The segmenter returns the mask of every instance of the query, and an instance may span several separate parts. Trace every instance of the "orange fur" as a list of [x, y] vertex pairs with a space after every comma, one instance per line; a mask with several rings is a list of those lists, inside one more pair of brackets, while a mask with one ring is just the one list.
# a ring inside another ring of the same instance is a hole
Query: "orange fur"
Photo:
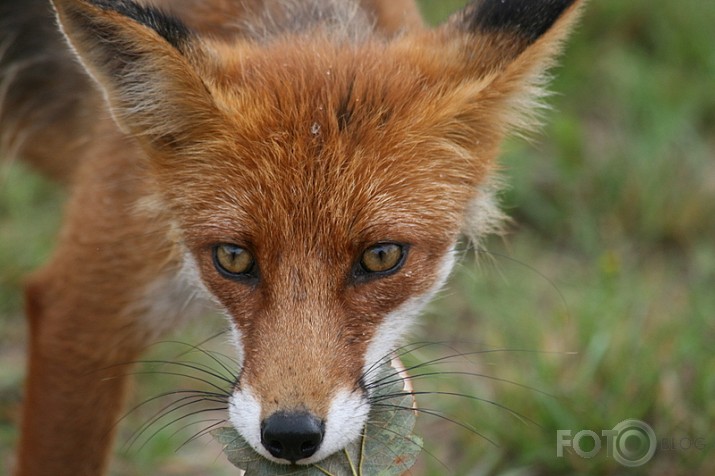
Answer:
[[[259, 402], [262, 421], [274, 413], [307, 411], [325, 423], [331, 417], [337, 389], [359, 395], [364, 370], [390, 319], [422, 303], [444, 282], [452, 248], [463, 233], [473, 238], [497, 228], [500, 215], [492, 202], [498, 145], [508, 131], [529, 126], [534, 105], [543, 94], [544, 75], [582, 5], [577, 1], [558, 12], [550, 25], [511, 23], [477, 10], [489, 1], [478, 1], [437, 29], [424, 29], [413, 2], [310, 0], [326, 7], [322, 24], [299, 16], [300, 8], [281, 12], [290, 1], [270, 3], [190, 0], [146, 2], [169, 7], [193, 29], [152, 27], [121, 10], [88, 0], [54, 0], [62, 29], [106, 100], [89, 86], [68, 113], [69, 123], [30, 134], [57, 143], [63, 136], [70, 145], [56, 149], [65, 166], [55, 166], [74, 186], [54, 258], [30, 280], [27, 290], [30, 351], [18, 475], [100, 474], [105, 470], [114, 422], [123, 400], [127, 369], [114, 366], [132, 360], [187, 310], [173, 299], [194, 285], [201, 301], [212, 302], [226, 312], [242, 341], [243, 368], [237, 389]], [[352, 274], [362, 252], [375, 243], [401, 243], [409, 248], [403, 268], [392, 274], [360, 281]], [[260, 280], [249, 283], [228, 280], [216, 270], [211, 250], [222, 242], [249, 249], [258, 264]], [[30, 142], [16, 142], [28, 119], [5, 112], [0, 118], [18, 152], [46, 165], [49, 153]], [[18, 87], [12, 99], [19, 103], [28, 95]]]

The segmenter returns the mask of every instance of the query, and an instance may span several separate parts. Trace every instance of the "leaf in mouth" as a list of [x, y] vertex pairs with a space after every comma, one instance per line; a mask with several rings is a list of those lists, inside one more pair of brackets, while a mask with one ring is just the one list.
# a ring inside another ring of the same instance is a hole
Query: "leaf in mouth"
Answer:
[[266, 459], [255, 451], [237, 432], [233, 427], [226, 427], [213, 430], [211, 434], [223, 447], [223, 451], [233, 465], [245, 471], [245, 476], [399, 476], [408, 471], [414, 464], [422, 448], [422, 439], [413, 434], [415, 422], [414, 399], [407, 377], [400, 363], [396, 360], [391, 363], [387, 361], [378, 369], [375, 381], [383, 383], [377, 385], [370, 399], [379, 403], [373, 405], [361, 438], [355, 441], [342, 450], [315, 464], [303, 466], [297, 465], [280, 465]]

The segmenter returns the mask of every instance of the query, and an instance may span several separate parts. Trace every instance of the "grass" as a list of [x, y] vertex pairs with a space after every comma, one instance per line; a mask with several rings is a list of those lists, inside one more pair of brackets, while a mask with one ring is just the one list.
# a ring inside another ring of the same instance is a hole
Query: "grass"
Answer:
[[[419, 400], [422, 409], [435, 409], [478, 432], [482, 437], [451, 422], [425, 415], [418, 418], [427, 447], [415, 474], [528, 475], [715, 474], [715, 352], [715, 245], [715, 55], [711, 54], [715, 38], [715, 3], [701, 1], [600, 0], [592, 2], [557, 71], [545, 132], [530, 142], [510, 141], [504, 151], [505, 179], [510, 185], [502, 200], [516, 223], [507, 238], [489, 240], [475, 256], [468, 252], [446, 291], [431, 307], [416, 338], [445, 343], [424, 348], [409, 358], [415, 363], [454, 353], [500, 350], [456, 357], [431, 369], [444, 375], [416, 380], [417, 390], [464, 393], [475, 399], [435, 395]], [[50, 251], [64, 193], [16, 165], [2, 168], [0, 213], [0, 462], [8, 459], [15, 434], [24, 337], [20, 293], [21, 277], [42, 262]], [[118, 455], [114, 474], [232, 474], [211, 442], [193, 443], [174, 453], [184, 439], [169, 431], [154, 437], [145, 448]], [[602, 432], [629, 418], [647, 422], [658, 436], [658, 449], [652, 461], [638, 468], [625, 468], [603, 451], [588, 460], [567, 449], [562, 458], [557, 457], [557, 430]], [[145, 375], [136, 402], [174, 387]], [[147, 409], [133, 414], [122, 428], [121, 443], [153, 414]], [[431, 18], [442, 18], [461, 2], [431, 1], [424, 8]], [[176, 338], [197, 343], [213, 331], [194, 328]], [[158, 358], [171, 359], [182, 351], [167, 344], [154, 350]], [[449, 375], [448, 371], [481, 374], [489, 377]], [[687, 442], [705, 444], [705, 448], [685, 448]]]

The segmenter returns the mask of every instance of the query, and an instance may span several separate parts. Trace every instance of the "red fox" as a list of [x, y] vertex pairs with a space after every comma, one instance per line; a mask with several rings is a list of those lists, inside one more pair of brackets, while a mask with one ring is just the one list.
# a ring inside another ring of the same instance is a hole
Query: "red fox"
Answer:
[[369, 412], [370, 368], [396, 349], [425, 303], [444, 285], [455, 260], [455, 246], [462, 235], [475, 239], [500, 227], [495, 196], [498, 146], [508, 131], [529, 127], [544, 91], [547, 71], [579, 13], [584, 0], [474, 0], [435, 29], [424, 26], [413, 0], [153, 0], [0, 0], [0, 62], [2, 154], [19, 156], [71, 187], [71, 194], [55, 253], [49, 263], [29, 279], [25, 293], [30, 340], [17, 475], [100, 475], [106, 471], [113, 427], [122, 408], [128, 376], [124, 365], [167, 331], [213, 307], [228, 316], [236, 345], [239, 374], [229, 401], [229, 420], [258, 453], [278, 463], [309, 464], [325, 458], [359, 437]]

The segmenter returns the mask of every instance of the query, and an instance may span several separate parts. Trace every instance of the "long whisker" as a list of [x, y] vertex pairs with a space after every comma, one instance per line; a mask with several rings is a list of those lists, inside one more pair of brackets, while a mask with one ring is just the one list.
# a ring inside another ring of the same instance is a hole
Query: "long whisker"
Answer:
[[203, 429], [196, 433], [186, 440], [174, 451], [179, 452], [183, 447], [200, 438], [207, 434], [212, 430], [227, 422], [229, 420], [225, 419], [211, 419], [203, 420], [186, 425], [185, 425], [175, 432], [173, 436], [181, 430], [198, 423], [215, 422], [209, 426]]
[[528, 422], [542, 428], [541, 425], [532, 419], [504, 405], [491, 400], [476, 396], [453, 392], [433, 391], [421, 391], [419, 392], [403, 392], [387, 395], [381, 395], [377, 398], [371, 399], [371, 403], [380, 403], [389, 399], [408, 396], [435, 395], [453, 397], [457, 397], [480, 402], [489, 404], [506, 411], [511, 414], [525, 424]]
[[209, 398], [199, 395], [189, 395], [176, 400], [166, 405], [159, 410], [135, 431], [126, 443], [126, 451], [128, 451], [149, 428], [168, 415], [172, 413], [188, 406], [203, 402], [212, 402], [226, 405], [226, 399], [219, 399]]
[[184, 342], [178, 341], [166, 341], [166, 342], [186, 345], [191, 348], [186, 351], [177, 357], [182, 357], [187, 354], [190, 353], [193, 348], [202, 348], [202, 346], [215, 339], [227, 333], [230, 329], [224, 329], [208, 337], [196, 344], [189, 344]]
[[190, 417], [203, 413], [213, 412], [218, 411], [225, 411], [226, 407], [208, 408], [190, 412], [175, 419], [163, 425], [151, 434], [146, 440], [140, 447], [137, 451], [140, 451], [158, 434], [163, 430], [179, 421], [183, 420]]
[[[104, 368], [104, 370], [118, 367], [133, 366], [137, 364], [160, 365], [178, 366], [191, 369], [203, 373], [220, 380], [228, 384], [232, 387], [236, 381], [227, 378], [213, 371], [201, 367], [201, 365], [194, 365], [184, 362], [180, 362], [161, 360], [147, 360], [143, 361], [135, 361], [116, 364]], [[217, 390], [222, 393], [229, 394], [227, 390], [216, 385], [216, 384], [205, 379], [200, 378], [193, 375], [174, 372], [154, 370], [150, 371], [139, 370], [125, 373], [121, 376], [132, 375], [153, 375], [158, 374], [183, 377], [189, 379], [199, 381]], [[106, 381], [120, 377], [118, 376], [113, 376], [111, 377], [106, 377]]]
[[384, 356], [374, 363], [369, 366], [364, 372], [364, 376], [368, 376], [383, 364], [395, 358], [400, 358], [404, 356], [430, 346], [440, 345], [440, 343], [430, 342], [417, 342], [403, 345], [397, 348], [392, 352]]
[[232, 385], [236, 382], [234, 379], [230, 379], [215, 371], [209, 368], [205, 368], [202, 364], [182, 362], [180, 361], [154, 360], [135, 361], [139, 364], [152, 365], [174, 365], [198, 371], [216, 378], [228, 384]]
[[182, 377], [190, 380], [194, 380], [205, 384], [221, 393], [225, 394], [226, 396], [230, 396], [230, 393], [225, 389], [219, 386], [208, 380], [188, 374], [184, 374], [179, 372], [157, 371], [138, 371], [128, 374], [131, 375], [158, 375], [156, 374]]
[[572, 316], [569, 305], [562, 291], [554, 281], [541, 271], [535, 267], [527, 263], [507, 255], [489, 250], [482, 247], [475, 247], [475, 252], [486, 254], [499, 258], [504, 259], [512, 263], [519, 265], [533, 273], [545, 281], [556, 291], [568, 317]]
[[449, 417], [436, 410], [429, 409], [402, 405], [385, 403], [375, 403], [373, 406], [391, 409], [395, 409], [409, 411], [413, 411], [433, 416], [437, 418], [442, 419], [463, 428], [468, 431], [484, 439], [496, 447], [500, 447], [498, 444], [477, 430], [472, 426]]
[[218, 398], [227, 398], [231, 395], [220, 393], [210, 392], [195, 390], [180, 390], [176, 391], [166, 392], [147, 399], [136, 405], [124, 413], [124, 415], [116, 421], [113, 427], [114, 428], [131, 414], [140, 408], [150, 403], [159, 399], [176, 395], [188, 394], [196, 396], [210, 396]]
[[[506, 352], [521, 353], [551, 354], [555, 352], [538, 351], [530, 349], [508, 348], [499, 348], [495, 349], [488, 349], [476, 351], [455, 353], [437, 358], [424, 362], [419, 363], [407, 367], [403, 370], [408, 373], [413, 370], [432, 365], [444, 363], [456, 358], [461, 358], [479, 355], [484, 355], [496, 353], [508, 353]], [[378, 383], [383, 380], [399, 375], [400, 372], [396, 371], [378, 379], [373, 383]]]
[[[429, 377], [461, 376], [476, 377], [498, 382], [505, 383], [528, 390], [553, 398], [558, 398], [557, 396], [534, 387], [511, 380], [480, 373], [463, 371], [437, 371], [418, 374], [410, 374], [408, 378], [411, 382]], [[374, 387], [385, 386], [404, 381], [404, 379], [400, 375], [396, 374], [396, 378], [392, 380], [388, 380], [381, 382], [377, 385], [374, 385]], [[372, 390], [373, 386], [367, 385]]]
[[194, 345], [178, 341], [164, 341], [165, 343], [186, 346], [187, 350], [177, 356], [182, 358], [193, 351], [198, 351], [211, 359], [218, 364], [221, 368], [227, 372], [227, 374], [235, 380], [237, 376], [235, 370], [230, 368], [222, 361], [215, 356], [217, 354], [227, 358], [237, 365], [238, 363], [224, 354], [206, 350], [200, 346], [208, 341], [217, 337], [225, 333], [227, 331], [223, 331], [220, 333], [215, 335], [196, 345]]

